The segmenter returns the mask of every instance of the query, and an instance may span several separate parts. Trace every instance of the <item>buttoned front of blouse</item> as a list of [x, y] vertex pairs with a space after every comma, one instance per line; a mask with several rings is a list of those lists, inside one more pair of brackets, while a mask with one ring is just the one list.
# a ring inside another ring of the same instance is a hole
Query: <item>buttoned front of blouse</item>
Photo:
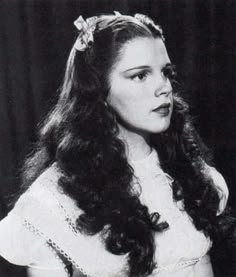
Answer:
[[[160, 222], [166, 221], [170, 225], [168, 229], [160, 233], [155, 234], [156, 251], [155, 256], [157, 264], [157, 268], [154, 272], [152, 276], [163, 276], [167, 277], [172, 276], [187, 276], [191, 277], [194, 276], [213, 276], [209, 257], [206, 256], [212, 244], [210, 239], [205, 237], [202, 231], [197, 231], [190, 216], [184, 211], [183, 202], [181, 201], [176, 202], [173, 198], [172, 184], [173, 179], [161, 169], [157, 153], [153, 150], [148, 157], [140, 161], [130, 161], [135, 173], [137, 186], [140, 186], [140, 199], [149, 209], [150, 213], [157, 212], [160, 214]], [[207, 267], [208, 275], [201, 275], [195, 272], [200, 261]]]

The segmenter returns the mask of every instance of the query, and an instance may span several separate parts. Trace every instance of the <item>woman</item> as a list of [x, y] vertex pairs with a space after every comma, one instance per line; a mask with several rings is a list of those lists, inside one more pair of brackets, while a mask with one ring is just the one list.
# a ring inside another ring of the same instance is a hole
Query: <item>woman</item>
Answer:
[[79, 33], [68, 60], [65, 76], [58, 102], [45, 121], [41, 129], [38, 147], [33, 155], [27, 160], [24, 172], [24, 181], [25, 191], [17, 201], [14, 208], [0, 224], [0, 254], [12, 263], [28, 266], [29, 276], [89, 276], [94, 277], [105, 276], [209, 277], [214, 276], [208, 254], [213, 239], [220, 231], [220, 222], [229, 195], [224, 179], [214, 168], [207, 165], [204, 148], [191, 123], [187, 105], [175, 90], [175, 73], [167, 53], [161, 28], [145, 15], [127, 16], [116, 14], [90, 18], [85, 21], [80, 16], [75, 23]]

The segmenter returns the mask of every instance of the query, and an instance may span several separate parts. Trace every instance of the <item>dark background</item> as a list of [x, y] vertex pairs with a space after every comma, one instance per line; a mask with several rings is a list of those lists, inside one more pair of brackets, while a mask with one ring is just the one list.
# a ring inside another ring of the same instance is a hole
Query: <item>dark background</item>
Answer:
[[[0, 181], [0, 217], [5, 216], [8, 211], [7, 203], [11, 195], [16, 192], [20, 184], [18, 174], [19, 168], [22, 164], [25, 156], [30, 150], [30, 146], [36, 139], [37, 125], [55, 101], [58, 88], [62, 80], [66, 61], [72, 44], [76, 37], [76, 30], [72, 23], [80, 14], [85, 18], [96, 14], [117, 11], [124, 14], [144, 13], [151, 17], [163, 27], [167, 46], [171, 60], [176, 65], [181, 79], [185, 87], [185, 95], [189, 100], [192, 113], [195, 119], [195, 124], [206, 144], [212, 149], [215, 156], [215, 166], [224, 175], [230, 190], [230, 197], [229, 202], [235, 212], [236, 208], [233, 202], [236, 197], [235, 187], [236, 175], [236, 52], [236, 1], [231, 0], [109, 0], [13, 0], [0, 0]], [[15, 270], [6, 276], [18, 276]]]

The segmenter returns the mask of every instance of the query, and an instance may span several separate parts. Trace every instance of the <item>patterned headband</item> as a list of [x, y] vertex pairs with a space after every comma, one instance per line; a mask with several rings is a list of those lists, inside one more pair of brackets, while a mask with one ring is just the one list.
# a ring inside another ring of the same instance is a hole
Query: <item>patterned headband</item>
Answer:
[[[88, 18], [85, 21], [82, 16], [79, 16], [74, 22], [79, 34], [74, 44], [74, 48], [79, 51], [83, 52], [84, 51], [91, 46], [94, 40], [94, 39], [93, 35], [96, 28], [96, 25], [98, 17], [96, 16]], [[142, 14], [137, 13], [133, 17], [142, 23], [143, 23], [147, 25], [151, 24], [155, 26], [156, 30], [157, 29], [160, 33], [162, 37], [162, 32], [161, 28], [157, 25], [148, 17]], [[115, 11], [114, 13], [116, 17], [122, 16], [119, 12]]]

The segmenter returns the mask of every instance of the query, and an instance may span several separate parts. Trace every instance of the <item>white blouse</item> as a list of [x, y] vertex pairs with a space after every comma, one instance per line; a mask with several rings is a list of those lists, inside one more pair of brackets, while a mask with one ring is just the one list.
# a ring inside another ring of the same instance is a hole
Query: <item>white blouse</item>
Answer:
[[[0, 223], [0, 255], [10, 262], [19, 265], [24, 265], [34, 269], [43, 270], [52, 270], [52, 277], [54, 272], [60, 270], [69, 276], [65, 266], [66, 261], [72, 263], [75, 271], [75, 276], [100, 277], [122, 277], [127, 276], [127, 255], [116, 256], [106, 251], [100, 235], [88, 236], [77, 231], [75, 227], [76, 218], [83, 212], [75, 204], [73, 200], [64, 194], [57, 183], [60, 173], [54, 164], [45, 171], [18, 200], [14, 208]], [[143, 160], [135, 161], [129, 161], [135, 172], [134, 187], [141, 192], [140, 199], [149, 209], [149, 213], [158, 212], [161, 216], [160, 220], [168, 222], [169, 228], [161, 233], [156, 233], [155, 238], [156, 248], [155, 259], [158, 266], [150, 276], [155, 277], [213, 277], [210, 260], [207, 254], [211, 246], [211, 240], [204, 235], [202, 231], [197, 231], [188, 215], [183, 209], [182, 201], [174, 202], [172, 192], [172, 178], [163, 172], [159, 165], [157, 153], [154, 151]], [[222, 199], [218, 214], [224, 210], [228, 196], [228, 189], [222, 176], [213, 168], [207, 167], [219, 191]]]

